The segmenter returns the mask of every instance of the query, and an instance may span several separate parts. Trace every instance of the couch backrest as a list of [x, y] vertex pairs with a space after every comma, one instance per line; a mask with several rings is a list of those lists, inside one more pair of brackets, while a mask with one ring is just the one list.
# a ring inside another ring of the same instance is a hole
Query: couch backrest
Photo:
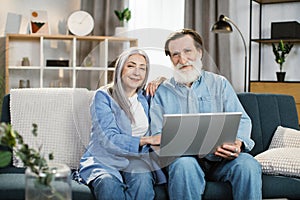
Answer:
[[[27, 89], [12, 89], [10, 92], [10, 101], [11, 121], [12, 127], [23, 136], [25, 142], [36, 148], [40, 145], [42, 145], [42, 150], [47, 154], [53, 152], [54, 156], [54, 162], [67, 164], [70, 168], [77, 168], [81, 157], [89, 140], [91, 124], [91, 119], [89, 110], [89, 106], [93, 96], [94, 92], [81, 88], [31, 88]], [[35, 139], [31, 133], [33, 123], [38, 124], [38, 137]], [[14, 166], [20, 166], [19, 163], [14, 160]]]
[[277, 94], [266, 94], [244, 93], [240, 93], [238, 96], [244, 108], [248, 114], [252, 121], [252, 130], [251, 137], [255, 142], [255, 146], [251, 152], [252, 156], [257, 154], [268, 149], [274, 133], [279, 125], [290, 128], [299, 129], [298, 119], [296, 105], [293, 96]]

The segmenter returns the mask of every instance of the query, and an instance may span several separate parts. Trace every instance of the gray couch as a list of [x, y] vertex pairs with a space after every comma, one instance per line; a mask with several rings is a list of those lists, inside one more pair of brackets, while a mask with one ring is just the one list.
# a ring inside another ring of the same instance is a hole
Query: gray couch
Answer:
[[[270, 143], [274, 132], [279, 125], [296, 129], [299, 129], [298, 120], [296, 109], [295, 102], [292, 96], [267, 94], [242, 93], [237, 95], [252, 120], [253, 126], [252, 133], [252, 137], [256, 144], [254, 148], [250, 153], [254, 156], [268, 149]], [[283, 176], [264, 175], [262, 176], [263, 182], [263, 198], [277, 198], [300, 199], [300, 179]], [[24, 175], [24, 169], [18, 169], [12, 166], [0, 169], [0, 179], [1, 183], [0, 192], [0, 199], [24, 199], [24, 186], [25, 182]], [[232, 199], [231, 187], [229, 183], [213, 182], [208, 182], [206, 188], [203, 199]], [[72, 182], [73, 194], [73, 199], [87, 200], [90, 199], [94, 199], [88, 187], [84, 185], [80, 185], [74, 181]], [[9, 96], [6, 96], [3, 106], [2, 113], [2, 121], [10, 122], [9, 103]], [[168, 199], [166, 185], [155, 187], [157, 199]]]

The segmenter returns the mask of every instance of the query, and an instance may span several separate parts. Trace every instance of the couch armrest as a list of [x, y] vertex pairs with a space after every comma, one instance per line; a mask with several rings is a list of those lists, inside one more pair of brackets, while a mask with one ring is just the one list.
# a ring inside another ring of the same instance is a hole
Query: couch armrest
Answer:
[[11, 122], [10, 113], [10, 94], [8, 94], [4, 96], [3, 99], [2, 109], [1, 118], [1, 122], [9, 123]]

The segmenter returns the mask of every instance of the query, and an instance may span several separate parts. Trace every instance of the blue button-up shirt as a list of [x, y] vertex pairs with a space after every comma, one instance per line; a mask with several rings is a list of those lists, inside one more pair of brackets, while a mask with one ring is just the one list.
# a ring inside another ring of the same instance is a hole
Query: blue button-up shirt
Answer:
[[[141, 138], [132, 136], [131, 122], [125, 113], [111, 96], [104, 90], [97, 90], [90, 107], [90, 111], [92, 119], [92, 128], [90, 141], [86, 151], [82, 157], [80, 162], [79, 173], [84, 182], [88, 184], [93, 180], [100, 175], [109, 173], [115, 176], [122, 182], [122, 177], [119, 171], [123, 170], [128, 166], [130, 157], [140, 158], [149, 164], [150, 169], [154, 170], [155, 179], [157, 183], [162, 183], [166, 181], [165, 177], [156, 162], [149, 157], [149, 146], [143, 146], [143, 149], [139, 147], [140, 139]], [[140, 92], [138, 95], [138, 99], [141, 103], [147, 116], [149, 116], [149, 106], [148, 99]], [[148, 132], [144, 135], [149, 135], [149, 130]]]
[[167, 80], [159, 86], [151, 102], [150, 112], [151, 122], [151, 130], [153, 134], [161, 133], [163, 124], [163, 114], [194, 113], [225, 112], [242, 112], [242, 115], [237, 135], [237, 138], [243, 142], [245, 152], [250, 151], [254, 146], [254, 141], [250, 138], [252, 125], [249, 117], [243, 108], [234, 90], [229, 82], [225, 77], [209, 72], [202, 70], [201, 75], [197, 80], [193, 82], [192, 86], [188, 87], [175, 81], [174, 78]]

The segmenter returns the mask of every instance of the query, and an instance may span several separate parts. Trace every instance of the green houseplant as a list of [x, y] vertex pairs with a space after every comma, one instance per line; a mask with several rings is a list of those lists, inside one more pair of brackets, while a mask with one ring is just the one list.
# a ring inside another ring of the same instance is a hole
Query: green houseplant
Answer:
[[[24, 142], [23, 138], [18, 132], [14, 130], [10, 124], [2, 123], [0, 125], [0, 145], [5, 146], [13, 151], [0, 151], [0, 167], [4, 167], [10, 164], [13, 153], [21, 160], [26, 168], [25, 176], [26, 178], [26, 184], [25, 191], [26, 199], [37, 199], [42, 200], [40, 199], [62, 200], [71, 199], [71, 191], [70, 186], [65, 187], [65, 185], [61, 183], [60, 179], [59, 187], [55, 184], [58, 182], [56, 178], [57, 172], [61, 172], [59, 168], [62, 165], [52, 165], [48, 164], [47, 160], [41, 150], [43, 145], [39, 145], [38, 149], [34, 149]], [[33, 124], [32, 134], [37, 138], [37, 125]], [[51, 152], [48, 156], [48, 160], [53, 160], [54, 158]], [[67, 185], [71, 184], [65, 181]]]
[[286, 61], [286, 57], [289, 53], [291, 50], [293, 46], [293, 44], [289, 44], [289, 43], [284, 44], [283, 40], [280, 40], [280, 41], [277, 46], [273, 43], [272, 44], [272, 49], [275, 56], [275, 62], [279, 64], [280, 68], [279, 67], [280, 71], [278, 72], [277, 73], [277, 77], [278, 81], [284, 81], [285, 72], [282, 71], [284, 62]]
[[119, 21], [120, 26], [124, 26], [124, 22], [126, 21], [127, 23], [131, 18], [131, 10], [130, 12], [129, 8], [125, 8], [124, 10], [114, 10], [114, 12], [117, 17]]

